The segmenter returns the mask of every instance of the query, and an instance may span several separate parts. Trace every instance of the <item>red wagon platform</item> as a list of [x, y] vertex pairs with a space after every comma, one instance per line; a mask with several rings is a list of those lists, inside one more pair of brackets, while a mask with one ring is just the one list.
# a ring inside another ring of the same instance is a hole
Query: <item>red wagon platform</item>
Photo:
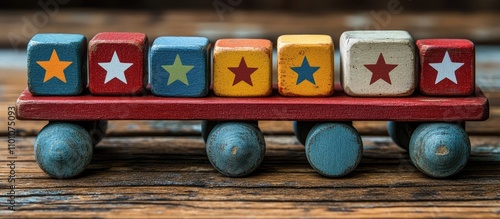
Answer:
[[[211, 163], [220, 172], [226, 175], [236, 177], [247, 175], [256, 169], [264, 158], [265, 142], [262, 134], [254, 122], [247, 123], [242, 121], [273, 120], [294, 120], [297, 138], [305, 145], [306, 154], [310, 164], [318, 172], [327, 177], [338, 177], [349, 173], [357, 166], [362, 156], [363, 144], [360, 136], [348, 121], [371, 120], [390, 120], [389, 133], [395, 142], [409, 151], [412, 161], [419, 170], [433, 177], [446, 177], [458, 173], [467, 163], [470, 153], [470, 141], [463, 127], [464, 121], [477, 121], [486, 120], [489, 115], [488, 100], [478, 87], [474, 96], [458, 97], [430, 97], [417, 94], [407, 97], [349, 97], [337, 85], [334, 95], [330, 97], [284, 97], [275, 92], [270, 97], [240, 98], [219, 97], [212, 95], [199, 98], [179, 98], [154, 96], [150, 94], [138, 96], [95, 96], [88, 94], [77, 96], [32, 96], [28, 90], [24, 90], [17, 101], [17, 118], [24, 120], [41, 120], [60, 121], [49, 123], [40, 133], [35, 144], [35, 156], [40, 167], [51, 176], [59, 178], [74, 177], [83, 171], [91, 160], [93, 151], [92, 146], [102, 138], [105, 128], [106, 120], [207, 120], [202, 130], [207, 144], [207, 154]], [[97, 139], [92, 138], [98, 132]]]

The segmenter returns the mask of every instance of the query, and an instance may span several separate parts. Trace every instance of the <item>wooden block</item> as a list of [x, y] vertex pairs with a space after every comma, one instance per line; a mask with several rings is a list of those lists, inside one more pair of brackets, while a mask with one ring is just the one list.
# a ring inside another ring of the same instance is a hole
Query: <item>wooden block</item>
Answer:
[[147, 64], [148, 41], [147, 36], [142, 33], [130, 33], [107, 32], [97, 34], [89, 43], [89, 88], [92, 94], [101, 95], [131, 95], [140, 94], [144, 89], [147, 82]]
[[464, 39], [424, 39], [416, 42], [419, 51], [420, 59], [420, 90], [423, 94], [435, 96], [437, 95], [450, 96], [462, 96], [474, 94], [475, 82], [475, 52], [474, 45], [471, 41]]
[[334, 88], [333, 43], [331, 37], [326, 35], [283, 35], [278, 38], [278, 88], [281, 95], [288, 96], [329, 96], [334, 93]]
[[27, 63], [28, 85], [29, 91], [34, 95], [78, 95], [83, 91], [86, 86], [86, 68], [87, 40], [83, 35], [75, 34], [37, 34], [29, 41], [27, 49], [28, 59]]
[[340, 40], [340, 47], [342, 71], [341, 80], [344, 90], [348, 95], [355, 96], [409, 96], [415, 91], [417, 78], [415, 50], [413, 40], [409, 33], [405, 31], [347, 31], [342, 34]]
[[214, 93], [219, 96], [247, 97], [252, 96], [267, 96], [271, 94], [272, 90], [272, 44], [269, 40], [261, 39], [221, 39], [216, 42], [214, 48], [214, 55], [213, 59], [214, 65]]
[[158, 37], [153, 44], [150, 53], [150, 57], [151, 69], [150, 67], [151, 80], [150, 84], [152, 93], [159, 96], [192, 97], [199, 97], [207, 95], [210, 83], [211, 72], [209, 59], [210, 43], [208, 39], [204, 37]]

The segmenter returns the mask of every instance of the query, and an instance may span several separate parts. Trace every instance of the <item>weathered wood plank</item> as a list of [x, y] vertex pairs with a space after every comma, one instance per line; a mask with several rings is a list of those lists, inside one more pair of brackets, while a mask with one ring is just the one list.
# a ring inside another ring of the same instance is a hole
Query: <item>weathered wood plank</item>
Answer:
[[[426, 177], [412, 166], [406, 153], [390, 141], [389, 137], [364, 137], [364, 156], [358, 168], [347, 177], [339, 179], [330, 179], [322, 177], [311, 168], [305, 158], [304, 147], [298, 144], [293, 136], [266, 136], [267, 150], [263, 164], [256, 173], [244, 178], [228, 178], [215, 171], [206, 158], [205, 146], [201, 137], [131, 137], [105, 138], [96, 148], [94, 158], [89, 168], [81, 177], [70, 180], [54, 180], [41, 171], [34, 161], [32, 144], [34, 137], [19, 137], [16, 151], [18, 158], [16, 164], [17, 212], [0, 211], [0, 217], [57, 217], [61, 218], [82, 217], [114, 217], [118, 215], [148, 217], [242, 217], [267, 217], [274, 214], [283, 217], [359, 217], [406, 217], [445, 216], [498, 217], [500, 204], [496, 190], [500, 181], [500, 137], [471, 137], [473, 153], [471, 161], [460, 175], [450, 180], [437, 180]], [[0, 150], [0, 156], [6, 157], [6, 150]], [[7, 178], [6, 172], [2, 171], [0, 177]], [[6, 166], [6, 162], [2, 161], [0, 166]]]
[[[260, 188], [253, 188], [213, 187], [212, 188], [175, 186], [143, 186], [131, 187], [127, 186], [109, 187], [93, 187], [91, 195], [88, 188], [68, 187], [61, 187], [56, 189], [39, 187], [20, 190], [18, 196], [20, 201], [26, 205], [38, 204], [41, 198], [54, 200], [49, 204], [84, 204], [90, 202], [112, 203], [118, 200], [130, 202], [154, 202], [163, 198], [172, 201], [273, 201], [313, 202], [330, 201], [342, 202], [363, 201], [380, 201], [409, 202], [426, 200], [431, 201], [452, 201], [456, 202], [463, 201], [497, 201], [497, 195], [494, 191], [496, 185], [485, 185], [473, 187], [467, 185], [461, 186], [452, 186], [442, 185], [425, 188], [416, 186], [349, 188], [282, 188], [278, 189]], [[142, 190], [144, 195], [138, 195]]]
[[491, 218], [498, 217], [499, 201], [474, 201], [459, 203], [451, 202], [433, 202], [425, 201], [402, 204], [398, 202], [331, 202], [328, 201], [318, 202], [248, 202], [200, 201], [196, 202], [186, 201], [172, 201], [167, 200], [154, 202], [127, 202], [123, 205], [118, 206], [113, 203], [104, 203], [70, 204], [41, 204], [22, 206], [18, 212], [7, 214], [23, 217], [79, 218], [84, 217], [136, 217], [159, 218], [232, 218], [238, 217], [267, 218], [272, 218], [278, 215], [282, 218], [323, 218], [327, 217], [342, 218], [381, 218], [422, 217], [448, 217], [467, 216], [473, 218]]

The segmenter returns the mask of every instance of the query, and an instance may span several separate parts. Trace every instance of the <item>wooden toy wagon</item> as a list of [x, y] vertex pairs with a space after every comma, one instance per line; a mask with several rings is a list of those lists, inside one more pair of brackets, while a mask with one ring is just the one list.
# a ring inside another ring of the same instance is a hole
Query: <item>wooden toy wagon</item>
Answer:
[[[108, 120], [205, 120], [202, 130], [210, 162], [222, 174], [233, 177], [247, 176], [261, 164], [265, 153], [265, 140], [258, 126], [258, 120], [281, 120], [294, 121], [294, 131], [299, 141], [304, 144], [308, 161], [317, 172], [328, 177], [340, 177], [354, 170], [362, 158], [363, 145], [360, 135], [352, 126], [352, 121], [389, 120], [389, 133], [397, 144], [407, 149], [415, 166], [424, 173], [433, 177], [447, 177], [457, 173], [467, 164], [471, 148], [468, 136], [464, 129], [466, 121], [485, 121], [489, 116], [488, 100], [474, 83], [474, 50], [469, 40], [423, 40], [416, 43], [420, 53], [420, 72], [418, 70], [412, 38], [405, 31], [345, 32], [341, 38], [342, 72], [342, 85], [333, 83], [333, 44], [330, 37], [321, 35], [295, 35], [283, 36], [278, 39], [278, 89], [273, 89], [271, 81], [272, 46], [268, 40], [236, 39], [219, 40], [214, 46], [213, 89], [210, 89], [209, 42], [203, 37], [166, 37], [155, 40], [149, 58], [150, 90], [146, 90], [145, 79], [148, 71], [144, 68], [147, 55], [145, 35], [134, 33], [100, 33], [89, 42], [89, 89], [86, 91], [85, 64], [71, 65], [76, 62], [84, 63], [85, 40], [77, 36], [58, 35], [50, 37], [62, 39], [53, 45], [48, 36], [35, 36], [28, 48], [28, 87], [17, 100], [17, 115], [20, 120], [50, 120], [49, 124], [40, 131], [34, 145], [36, 161], [46, 173], [56, 178], [68, 178], [76, 176], [86, 169], [92, 158], [93, 148], [104, 136]], [[79, 83], [69, 82], [71, 78]]]

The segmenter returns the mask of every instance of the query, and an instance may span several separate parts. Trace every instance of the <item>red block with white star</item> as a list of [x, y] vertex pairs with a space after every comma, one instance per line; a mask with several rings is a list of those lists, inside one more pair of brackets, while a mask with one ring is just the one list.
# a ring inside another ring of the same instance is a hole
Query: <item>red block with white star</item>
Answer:
[[272, 44], [269, 40], [261, 39], [220, 39], [215, 44], [214, 49], [213, 62], [214, 70], [213, 74], [214, 80], [214, 93], [219, 96], [245, 97], [254, 96], [267, 96], [271, 94], [272, 88]]
[[417, 85], [416, 59], [414, 42], [410, 34], [405, 31], [348, 31], [343, 33], [340, 39], [341, 69], [341, 82], [345, 93], [351, 96], [408, 96], [413, 93]]
[[464, 96], [473, 95], [475, 90], [475, 50], [474, 45], [470, 40], [462, 39], [423, 39], [416, 42], [419, 51], [420, 59], [420, 92], [426, 95], [437, 96]]
[[97, 95], [137, 95], [144, 92], [147, 81], [147, 65], [148, 39], [146, 35], [142, 33], [107, 32], [97, 34], [89, 43], [88, 57], [89, 67], [89, 88], [91, 93]]

